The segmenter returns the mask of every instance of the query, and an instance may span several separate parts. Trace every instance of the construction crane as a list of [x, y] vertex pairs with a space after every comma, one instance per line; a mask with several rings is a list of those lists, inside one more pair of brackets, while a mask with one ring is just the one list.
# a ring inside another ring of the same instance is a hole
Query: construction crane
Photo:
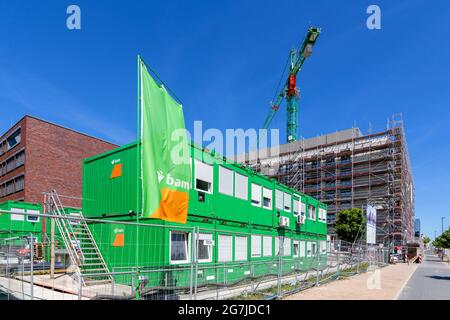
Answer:
[[303, 43], [299, 49], [292, 48], [290, 54], [290, 66], [289, 75], [282, 89], [271, 104], [268, 114], [264, 122], [263, 129], [268, 129], [269, 126], [275, 115], [279, 109], [284, 98], [286, 97], [287, 112], [286, 127], [286, 134], [287, 142], [289, 143], [297, 141], [298, 127], [298, 111], [299, 91], [296, 84], [297, 75], [306, 59], [311, 56], [313, 47], [322, 29], [315, 27], [310, 27]]

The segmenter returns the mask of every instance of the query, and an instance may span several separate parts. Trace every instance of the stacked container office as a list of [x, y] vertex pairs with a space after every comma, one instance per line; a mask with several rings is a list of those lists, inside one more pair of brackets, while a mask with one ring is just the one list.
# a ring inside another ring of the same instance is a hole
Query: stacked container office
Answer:
[[[167, 270], [171, 270], [170, 282], [177, 286], [187, 286], [189, 282], [188, 275], [193, 262], [198, 262], [197, 284], [222, 283], [232, 284], [248, 277], [262, 277], [272, 274], [276, 275], [281, 261], [283, 274], [316, 267], [319, 262], [323, 265], [326, 260], [326, 205], [312, 198], [253, 171], [243, 166], [225, 159], [198, 146], [191, 145], [191, 163], [192, 185], [189, 197], [188, 220], [186, 225], [141, 217], [141, 189], [137, 174], [139, 166], [137, 144], [133, 143], [84, 160], [83, 171], [83, 214], [85, 218], [107, 220], [111, 223], [90, 223], [89, 226], [110, 271], [130, 270], [135, 267], [158, 270], [165, 269], [158, 277], [152, 277], [153, 284], [167, 282]], [[283, 256], [280, 262], [279, 248]]]

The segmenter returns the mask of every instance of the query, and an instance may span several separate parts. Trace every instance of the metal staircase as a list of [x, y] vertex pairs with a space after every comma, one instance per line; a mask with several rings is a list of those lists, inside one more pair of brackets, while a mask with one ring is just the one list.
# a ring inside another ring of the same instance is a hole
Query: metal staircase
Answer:
[[76, 267], [80, 280], [84, 286], [108, 283], [113, 281], [106, 264], [87, 224], [81, 212], [67, 214], [56, 191], [52, 191], [44, 194], [46, 210], [47, 213], [55, 216], [54, 220], [64, 244], [68, 252], [73, 265]]

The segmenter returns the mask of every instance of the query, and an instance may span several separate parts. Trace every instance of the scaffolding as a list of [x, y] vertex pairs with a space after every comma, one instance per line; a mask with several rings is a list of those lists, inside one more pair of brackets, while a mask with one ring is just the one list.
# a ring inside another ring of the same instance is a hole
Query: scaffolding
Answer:
[[372, 133], [370, 128], [368, 135], [363, 135], [356, 126], [351, 129], [309, 139], [302, 138], [296, 142], [280, 146], [278, 155], [265, 151], [266, 157], [256, 156], [250, 161], [248, 156], [240, 160], [256, 171], [275, 179], [285, 184], [322, 201], [328, 205], [328, 226], [331, 237], [336, 238], [334, 226], [336, 213], [343, 209], [358, 208], [365, 210], [368, 202], [377, 206], [377, 243], [391, 247], [404, 245], [414, 239], [414, 188], [402, 115], [393, 115], [388, 122], [386, 130]]

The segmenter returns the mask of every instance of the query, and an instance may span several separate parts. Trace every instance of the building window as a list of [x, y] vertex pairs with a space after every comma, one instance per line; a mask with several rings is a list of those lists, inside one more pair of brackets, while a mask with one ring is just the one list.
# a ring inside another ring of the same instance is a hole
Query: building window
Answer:
[[185, 263], [189, 262], [189, 233], [187, 232], [175, 231], [171, 231], [170, 238], [171, 242], [170, 243], [170, 263]]
[[248, 200], [248, 177], [238, 173], [236, 173], [235, 176], [235, 196], [240, 199], [244, 200]]
[[[23, 214], [26, 211], [23, 209], [15, 208], [11, 208], [11, 212], [13, 212], [10, 217], [11, 220], [16, 221], [24, 221], [24, 216]], [[13, 214], [15, 213], [22, 213], [22, 214]]]
[[300, 257], [304, 257], [305, 255], [305, 241], [300, 241]]
[[213, 166], [202, 162], [197, 160], [195, 160], [195, 182], [196, 190], [201, 191], [208, 193], [212, 193], [213, 175]]
[[299, 214], [300, 207], [299, 202], [299, 200], [293, 200], [293, 212], [294, 216], [298, 216]]
[[235, 261], [246, 261], [247, 259], [247, 237], [245, 236], [236, 236], [235, 239]]
[[14, 184], [14, 180], [11, 180], [6, 183], [6, 195], [9, 195], [15, 192]]
[[16, 165], [15, 163], [16, 168], [24, 164], [25, 153], [26, 152], [23, 151], [19, 152], [16, 156]]
[[299, 242], [298, 240], [294, 240], [293, 243], [293, 257], [299, 257]]
[[327, 241], [323, 241], [323, 240], [319, 242], [320, 246], [320, 251], [322, 255], [326, 254], [327, 252]]
[[234, 175], [232, 170], [219, 166], [219, 192], [226, 195], [233, 196]]
[[261, 205], [262, 187], [259, 185], [252, 183], [251, 186], [251, 194], [252, 196], [251, 201], [252, 205], [260, 207]]
[[272, 209], [272, 191], [271, 189], [263, 188], [263, 207], [267, 209]]
[[317, 243], [315, 242], [311, 242], [311, 247], [312, 255], [315, 256], [317, 252]]
[[286, 256], [290, 256], [291, 254], [291, 239], [289, 238], [284, 238], [283, 247], [283, 255]]
[[308, 205], [308, 218], [312, 220], [316, 220], [316, 208], [314, 206], [310, 205]]
[[[39, 222], [40, 217], [37, 215], [41, 213], [37, 210], [32, 210], [28, 209], [27, 212], [27, 221], [30, 222]], [[35, 215], [29, 215], [31, 214], [37, 214]]]
[[263, 256], [266, 257], [271, 257], [272, 255], [272, 237], [270, 236], [263, 236]]
[[204, 234], [200, 233], [199, 235], [198, 246], [198, 261], [201, 262], [211, 262], [212, 260], [212, 256], [211, 252], [212, 246], [212, 234]]
[[252, 235], [251, 238], [251, 251], [252, 257], [261, 257], [261, 236], [257, 235]]
[[9, 158], [6, 162], [6, 172], [9, 172], [15, 169], [15, 161], [14, 157]]
[[218, 261], [221, 262], [227, 262], [232, 261], [232, 236], [228, 235], [219, 235], [218, 238]]
[[288, 212], [291, 212], [291, 195], [287, 193], [284, 193], [284, 210]]
[[20, 191], [24, 189], [24, 176], [21, 176], [15, 179], [15, 192], [16, 192]]
[[10, 136], [6, 139], [7, 141], [7, 150], [9, 150], [11, 149], [17, 145], [21, 142], [21, 130], [19, 129], [16, 131]]
[[307, 257], [311, 257], [312, 255], [312, 243], [311, 241], [307, 241]]
[[278, 236], [276, 237], [275, 238], [275, 255], [278, 256], [280, 255], [280, 237]]
[[275, 203], [276, 209], [281, 210], [283, 210], [283, 192], [279, 190], [276, 189], [275, 192]]

